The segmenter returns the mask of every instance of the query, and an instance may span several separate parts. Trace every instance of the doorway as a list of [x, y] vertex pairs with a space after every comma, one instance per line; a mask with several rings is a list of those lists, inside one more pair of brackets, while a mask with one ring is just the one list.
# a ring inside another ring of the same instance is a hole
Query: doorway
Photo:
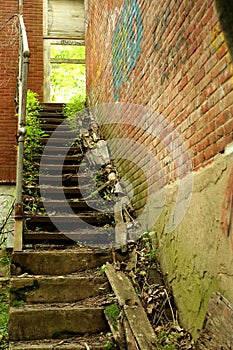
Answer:
[[84, 0], [44, 0], [44, 102], [59, 102], [66, 103], [76, 94], [85, 94], [86, 84], [85, 53], [85, 39], [84, 19], [85, 15], [84, 4]]

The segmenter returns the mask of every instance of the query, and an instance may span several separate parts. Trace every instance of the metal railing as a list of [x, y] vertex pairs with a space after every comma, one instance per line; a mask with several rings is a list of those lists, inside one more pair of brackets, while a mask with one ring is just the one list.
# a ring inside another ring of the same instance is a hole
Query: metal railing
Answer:
[[22, 13], [17, 17], [19, 17], [20, 36], [19, 39], [19, 61], [18, 84], [18, 132], [17, 134], [18, 138], [17, 161], [16, 191], [15, 218], [15, 225], [14, 248], [15, 251], [22, 251], [23, 224], [23, 201], [22, 197], [23, 183], [23, 168], [24, 148], [24, 144], [26, 132], [26, 107], [28, 84], [28, 80], [29, 60], [30, 54], [26, 30]]

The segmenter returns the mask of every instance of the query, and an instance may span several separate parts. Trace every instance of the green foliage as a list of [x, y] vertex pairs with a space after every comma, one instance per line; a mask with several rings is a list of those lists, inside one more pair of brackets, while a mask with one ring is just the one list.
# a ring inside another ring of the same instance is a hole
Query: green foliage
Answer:
[[[8, 327], [9, 307], [9, 298], [10, 300], [9, 293], [9, 289], [8, 280], [1, 279], [0, 284], [0, 349], [7, 349], [8, 347]], [[10, 267], [10, 263], [11, 259], [8, 253], [4, 251], [4, 254], [0, 261], [1, 265], [7, 267], [8, 270]]]
[[85, 95], [79, 94], [74, 96], [70, 99], [70, 101], [64, 107], [64, 113], [67, 118], [71, 128], [75, 131], [77, 131], [79, 127], [79, 118], [83, 115], [85, 114]]
[[99, 271], [100, 275], [105, 275], [105, 272], [106, 264], [104, 264], [96, 269]]
[[152, 262], [156, 262], [157, 259], [156, 256], [155, 252], [153, 248], [151, 238], [155, 235], [155, 231], [150, 231], [152, 232], [146, 232], [141, 236], [142, 240], [144, 243], [145, 247], [147, 250], [146, 256], [147, 256], [151, 263]]
[[28, 180], [30, 178], [30, 174], [35, 173], [35, 168], [33, 164], [35, 156], [39, 151], [40, 145], [41, 147], [40, 139], [44, 134], [41, 128], [41, 123], [39, 119], [39, 112], [41, 108], [37, 96], [37, 94], [29, 90], [27, 96], [26, 122], [27, 123], [26, 128], [26, 137], [24, 147], [24, 161], [25, 175]]
[[105, 350], [109, 350], [116, 349], [117, 345], [116, 347], [116, 344], [111, 343], [113, 342], [108, 341], [105, 345]]
[[81, 94], [77, 94], [70, 99], [69, 103], [67, 103], [64, 107], [64, 113], [67, 118], [72, 118], [75, 116], [76, 118], [76, 114], [80, 111], [82, 111], [85, 107], [85, 96]]
[[[36, 185], [38, 180], [39, 172], [39, 164], [36, 158], [40, 150], [41, 144], [40, 138], [47, 135], [43, 132], [41, 126], [41, 122], [39, 119], [39, 113], [41, 108], [40, 104], [38, 100], [38, 95], [35, 93], [29, 90], [27, 95], [26, 122], [27, 123], [26, 128], [26, 135], [24, 147], [24, 174], [23, 172], [24, 183], [28, 188], [27, 195], [34, 195], [34, 192], [30, 193], [30, 187]], [[31, 203], [31, 206], [34, 206], [35, 211], [35, 203]]]
[[118, 306], [119, 305], [113, 304], [108, 306], [107, 306], [105, 310], [106, 315], [108, 316], [112, 325], [115, 330], [117, 330], [117, 321], [120, 314], [120, 310]]
[[[59, 63], [60, 64], [54, 63], [51, 66], [51, 73], [50, 77], [51, 85], [51, 100], [57, 102], [68, 102], [70, 98], [76, 95], [81, 95], [85, 99], [86, 72], [86, 68], [85, 64]], [[64, 59], [85, 59], [85, 46], [63, 45], [51, 45], [51, 58]]]
[[183, 332], [181, 332], [173, 331], [169, 329], [165, 330], [161, 330], [158, 334], [157, 337], [158, 345], [158, 349], [161, 350], [173, 350], [180, 349], [180, 342], [184, 336]]

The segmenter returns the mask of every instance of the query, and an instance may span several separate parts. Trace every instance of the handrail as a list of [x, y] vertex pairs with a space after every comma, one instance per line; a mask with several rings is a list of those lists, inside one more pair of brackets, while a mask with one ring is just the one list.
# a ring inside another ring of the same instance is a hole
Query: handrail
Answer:
[[18, 130], [17, 135], [18, 139], [17, 162], [16, 189], [15, 219], [15, 225], [14, 248], [15, 251], [22, 251], [23, 222], [23, 204], [22, 200], [23, 180], [23, 168], [24, 148], [24, 144], [26, 132], [26, 107], [28, 84], [28, 80], [29, 60], [30, 54], [26, 30], [23, 17], [20, 13], [19, 18], [20, 33], [19, 42], [19, 61], [18, 84]]

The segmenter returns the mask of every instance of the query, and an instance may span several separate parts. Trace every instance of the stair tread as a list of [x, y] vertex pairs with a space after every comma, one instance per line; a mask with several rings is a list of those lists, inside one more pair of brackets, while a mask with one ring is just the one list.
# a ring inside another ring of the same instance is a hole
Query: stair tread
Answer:
[[39, 340], [27, 342], [11, 342], [9, 350], [27, 350], [27, 349], [31, 350], [35, 349], [36, 350], [51, 350], [55, 349], [60, 350], [82, 350], [87, 349], [86, 344], [92, 349], [101, 350], [106, 350], [106, 343], [112, 342], [112, 340], [108, 333], [101, 332], [103, 333], [93, 335], [89, 333], [86, 337], [81, 336], [65, 339], [59, 339]]
[[110, 215], [110, 213], [105, 214], [107, 213], [97, 211], [91, 210], [93, 211], [87, 211], [75, 214], [57, 213], [52, 213], [54, 212], [49, 213], [46, 215], [43, 214], [39, 215], [29, 214], [25, 214], [25, 218], [29, 218], [34, 219], [39, 221], [43, 221], [46, 220], [51, 217], [56, 217], [58, 220], [66, 218], [70, 220], [70, 219], [80, 217], [89, 217], [105, 215]]
[[[87, 269], [82, 271], [78, 271], [68, 274], [59, 276], [45, 275], [40, 275], [28, 274], [28, 273], [17, 276], [13, 276], [11, 277], [11, 281], [19, 281], [23, 284], [27, 281], [33, 280], [31, 281], [34, 281], [36, 277], [37, 278], [41, 281], [41, 280], [52, 281], [61, 280], [86, 279], [107, 281], [107, 277], [99, 272], [97, 268], [93, 268], [91, 269]], [[11, 289], [12, 287], [12, 282], [11, 284]]]
[[74, 244], [73, 246], [65, 249], [52, 249], [47, 247], [39, 250], [27, 249], [20, 252], [14, 252], [12, 259], [11, 271], [11, 275], [20, 275], [26, 272], [35, 275], [48, 275], [57, 276], [70, 274], [87, 269], [96, 268], [103, 265], [108, 261], [112, 262], [112, 254], [110, 250], [105, 250], [97, 248], [95, 249], [81, 248]]

